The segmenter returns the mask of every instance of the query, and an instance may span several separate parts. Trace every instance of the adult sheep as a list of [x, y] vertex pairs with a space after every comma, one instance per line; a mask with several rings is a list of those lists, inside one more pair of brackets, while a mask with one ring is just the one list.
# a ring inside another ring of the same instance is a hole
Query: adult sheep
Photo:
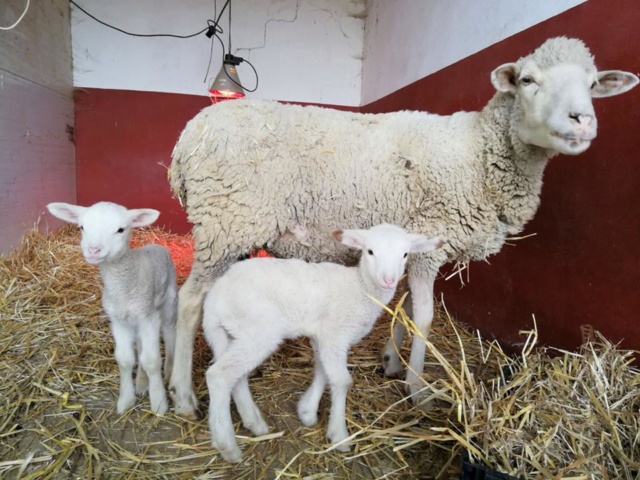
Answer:
[[[381, 223], [392, 223], [446, 242], [442, 249], [415, 257], [407, 267], [414, 323], [426, 337], [433, 318], [433, 284], [440, 267], [448, 262], [484, 259], [500, 250], [507, 236], [519, 233], [538, 209], [543, 171], [548, 159], [560, 153], [574, 155], [584, 152], [596, 136], [597, 124], [591, 98], [613, 96], [627, 91], [639, 83], [635, 74], [619, 71], [597, 71], [588, 48], [580, 40], [561, 37], [548, 40], [528, 57], [497, 67], [490, 76], [497, 92], [481, 112], [458, 112], [447, 117], [412, 111], [373, 115], [249, 100], [226, 102], [206, 108], [187, 124], [173, 152], [170, 174], [171, 189], [185, 207], [193, 227], [195, 246], [193, 271], [179, 293], [177, 344], [171, 386], [177, 414], [193, 414], [197, 405], [192, 388], [192, 350], [201, 315], [203, 299], [213, 280], [224, 272], [231, 263], [255, 246], [266, 245], [276, 256], [301, 258], [312, 261], [348, 261], [350, 252], [334, 243], [328, 233], [342, 226], [365, 228]], [[424, 365], [425, 343], [414, 337], [406, 380], [411, 392], [415, 394]], [[402, 369], [391, 339], [383, 351], [385, 373], [394, 375]], [[397, 343], [404, 332], [399, 328], [394, 337]]]

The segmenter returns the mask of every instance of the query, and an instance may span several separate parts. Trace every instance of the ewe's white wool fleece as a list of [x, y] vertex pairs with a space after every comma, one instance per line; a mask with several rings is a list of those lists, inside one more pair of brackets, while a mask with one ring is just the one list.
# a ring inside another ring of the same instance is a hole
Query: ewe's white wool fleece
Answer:
[[[482, 259], [500, 250], [507, 235], [518, 233], [533, 216], [538, 206], [544, 167], [552, 152], [521, 143], [516, 133], [523, 111], [512, 95], [498, 92], [481, 112], [459, 112], [449, 117], [410, 111], [373, 115], [249, 100], [228, 101], [205, 108], [188, 123], [175, 148], [170, 173], [172, 191], [183, 202], [193, 226], [197, 258], [207, 275], [218, 276], [229, 263], [254, 247], [265, 245], [278, 256], [318, 261], [348, 259], [349, 252], [331, 239], [330, 232], [338, 228], [366, 228], [379, 223], [395, 223], [413, 232], [443, 239], [444, 249], [415, 257], [409, 269], [435, 270], [448, 261]], [[567, 59], [594, 69], [592, 56], [581, 41], [561, 38], [548, 41], [531, 56], [544, 67]]]

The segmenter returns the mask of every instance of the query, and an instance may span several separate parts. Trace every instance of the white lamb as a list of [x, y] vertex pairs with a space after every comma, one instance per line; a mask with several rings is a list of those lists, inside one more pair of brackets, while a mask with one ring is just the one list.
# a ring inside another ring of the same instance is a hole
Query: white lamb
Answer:
[[[331, 389], [331, 408], [326, 438], [335, 445], [348, 437], [345, 416], [346, 396], [352, 381], [346, 365], [348, 350], [370, 331], [383, 308], [374, 299], [385, 305], [392, 299], [410, 253], [430, 252], [443, 246], [441, 240], [408, 233], [398, 226], [383, 224], [367, 230], [347, 230], [334, 232], [333, 237], [345, 245], [363, 252], [358, 269], [331, 263], [310, 264], [300, 260], [267, 259], [259, 258], [237, 263], [215, 282], [204, 303], [203, 330], [214, 352], [215, 363], [209, 368], [206, 375], [210, 398], [209, 421], [213, 444], [226, 460], [236, 462], [241, 460], [241, 452], [236, 443], [230, 412], [230, 398], [232, 394], [244, 426], [257, 435], [267, 434], [268, 428], [250, 394], [247, 375], [276, 350], [283, 340], [303, 336], [310, 337], [315, 356], [315, 374], [312, 384], [298, 403], [298, 414], [303, 424], [309, 426], [316, 423], [319, 403], [327, 381]], [[340, 445], [337, 449], [348, 450], [348, 445]]]
[[[261, 101], [237, 100], [207, 107], [188, 123], [175, 147], [170, 172], [172, 190], [184, 205], [193, 226], [195, 249], [193, 270], [179, 293], [175, 368], [170, 382], [177, 413], [192, 415], [198, 405], [192, 387], [192, 353], [204, 297], [210, 286], [238, 257], [263, 244], [278, 257], [343, 262], [350, 256], [328, 240], [326, 233], [346, 224], [361, 229], [388, 222], [445, 241], [445, 248], [423, 255], [416, 255], [407, 267], [413, 320], [422, 337], [428, 335], [433, 317], [433, 287], [441, 265], [485, 258], [500, 251], [506, 238], [521, 231], [538, 209], [544, 169], [549, 159], [560, 153], [574, 155], [585, 151], [597, 135], [597, 121], [591, 98], [606, 97], [626, 92], [639, 83], [635, 74], [621, 71], [597, 71], [592, 55], [579, 39], [551, 38], [530, 55], [495, 68], [490, 78], [497, 91], [481, 112], [457, 112], [449, 117], [408, 111], [371, 115]], [[414, 337], [405, 383], [413, 394], [421, 390], [426, 345], [418, 335]], [[389, 342], [382, 354], [387, 375], [398, 374], [402, 368], [394, 342]], [[398, 345], [405, 330], [398, 326], [394, 339]]]
[[[176, 275], [174, 266], [167, 248], [157, 245], [147, 245], [138, 249], [130, 249], [129, 243], [131, 228], [149, 226], [159, 217], [159, 211], [151, 209], [128, 210], [124, 207], [110, 202], [99, 202], [90, 207], [83, 207], [64, 203], [51, 203], [47, 207], [51, 214], [65, 221], [79, 225], [82, 231], [81, 248], [87, 262], [98, 265], [104, 286], [102, 298], [103, 306], [110, 320], [115, 343], [115, 356], [120, 372], [120, 391], [116, 412], [122, 413], [135, 405], [136, 396], [149, 391], [151, 409], [158, 414], [164, 414], [168, 408], [167, 397], [161, 371], [160, 335], [164, 342], [165, 348], [164, 379], [170, 379], [174, 358], [177, 297]], [[138, 364], [135, 387], [133, 381], [133, 369], [136, 359], [136, 348], [138, 355]]]

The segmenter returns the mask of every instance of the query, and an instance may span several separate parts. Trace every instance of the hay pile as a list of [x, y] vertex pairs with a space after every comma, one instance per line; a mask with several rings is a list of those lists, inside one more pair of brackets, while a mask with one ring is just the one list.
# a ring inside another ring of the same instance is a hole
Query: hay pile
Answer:
[[[630, 366], [631, 352], [622, 352], [597, 335], [578, 354], [564, 353], [553, 358], [533, 348], [535, 332], [531, 333], [524, 354], [515, 360], [504, 354], [496, 344], [483, 341], [476, 332], [454, 323], [442, 309], [435, 317], [424, 378], [437, 404], [428, 410], [404, 401], [402, 381], [385, 379], [379, 371], [379, 353], [389, 333], [391, 315], [387, 315], [349, 357], [354, 384], [348, 400], [348, 423], [356, 444], [348, 455], [332, 451], [325, 441], [328, 394], [323, 398], [318, 426], [304, 428], [295, 416], [295, 404], [312, 378], [312, 351], [305, 341], [289, 342], [257, 371], [249, 383], [272, 431], [265, 437], [253, 438], [236, 422], [244, 461], [237, 465], [225, 464], [210, 446], [206, 420], [188, 421], [169, 414], [159, 419], [149, 412], [148, 398], [120, 417], [114, 412], [118, 389], [118, 374], [108, 322], [100, 307], [101, 283], [97, 268], [87, 264], [80, 255], [77, 229], [70, 226], [47, 237], [33, 231], [18, 250], [0, 262], [0, 478], [184, 478], [283, 479], [458, 478], [458, 454], [466, 447], [474, 458], [495, 469], [528, 478], [638, 478], [638, 410], [640, 399], [637, 371]], [[135, 232], [133, 246], [151, 242], [168, 246], [182, 282], [191, 266], [191, 240], [153, 229]], [[196, 392], [205, 416], [208, 402], [204, 373], [211, 359], [208, 347], [199, 336], [194, 357]], [[408, 321], [402, 311], [397, 311], [393, 321]]]

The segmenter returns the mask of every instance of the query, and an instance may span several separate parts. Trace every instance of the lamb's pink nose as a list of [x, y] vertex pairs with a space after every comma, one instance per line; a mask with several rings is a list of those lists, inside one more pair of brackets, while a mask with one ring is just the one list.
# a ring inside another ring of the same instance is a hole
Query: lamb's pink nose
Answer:
[[385, 284], [385, 286], [390, 287], [394, 286], [395, 282], [395, 277], [386, 275], [382, 277]]
[[92, 255], [94, 255], [100, 253], [100, 248], [98, 247], [89, 247], [88, 249], [88, 253]]

